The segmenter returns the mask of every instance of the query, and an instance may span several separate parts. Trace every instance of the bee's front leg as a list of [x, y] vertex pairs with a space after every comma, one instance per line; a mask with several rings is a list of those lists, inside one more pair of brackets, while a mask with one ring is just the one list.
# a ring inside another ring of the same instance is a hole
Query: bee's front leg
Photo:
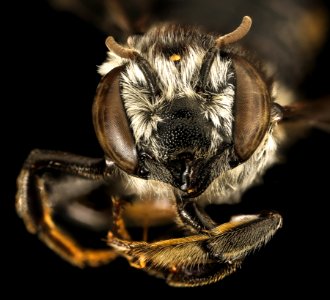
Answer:
[[130, 241], [118, 238], [118, 235], [108, 232], [108, 244], [119, 254], [125, 257], [133, 267], [142, 269], [155, 276], [165, 278], [168, 284], [174, 286], [199, 286], [218, 281], [235, 271], [249, 253], [257, 249], [268, 241], [282, 224], [282, 218], [278, 213], [266, 212], [261, 214], [236, 216], [226, 223], [218, 225], [207, 215], [205, 211], [194, 202], [183, 198], [177, 195], [177, 213], [182, 227], [192, 232], [191, 236], [164, 240], [151, 243]]
[[195, 233], [198, 233], [204, 230], [208, 230], [212, 229], [218, 225], [207, 215], [203, 208], [199, 206], [196, 202], [182, 198], [180, 195], [176, 194], [176, 202], [177, 212], [179, 219], [185, 227]]
[[128, 238], [126, 231], [121, 220], [119, 201], [111, 189], [111, 184], [103, 178], [111, 178], [111, 170], [105, 164], [104, 159], [89, 158], [62, 152], [42, 150], [33, 150], [25, 162], [17, 182], [18, 188], [16, 199], [16, 208], [18, 213], [24, 221], [27, 228], [31, 233], [38, 234], [39, 238], [58, 254], [71, 263], [80, 267], [88, 265], [95, 266], [109, 262], [117, 256], [103, 241], [109, 228], [124, 239]]
[[119, 254], [126, 257], [132, 266], [143, 269], [150, 273], [159, 277], [165, 278], [168, 284], [174, 286], [198, 286], [207, 284], [218, 281], [235, 271], [241, 264], [244, 259], [247, 255], [267, 242], [273, 235], [281, 225], [282, 221], [281, 216], [275, 213], [265, 213], [258, 215], [250, 215], [235, 217], [229, 222], [199, 234], [186, 237], [160, 241], [152, 243], [127, 241], [117, 238], [110, 232], [108, 236], [108, 243]]
[[[235, 259], [234, 253], [238, 253], [238, 258], [245, 257], [250, 250], [245, 250], [251, 247], [256, 249], [267, 242], [268, 238], [265, 240], [264, 236], [268, 236], [269, 233], [274, 231], [274, 219], [278, 224], [276, 230], [280, 227], [282, 220], [281, 215], [270, 212], [265, 212], [258, 215], [245, 215], [233, 217], [230, 222], [220, 225], [215, 223], [205, 211], [195, 201], [188, 201], [184, 202], [182, 198], [176, 195], [178, 215], [185, 228], [189, 228], [192, 232], [203, 234], [220, 235], [219, 238], [213, 238], [208, 240], [205, 245], [209, 252], [209, 255], [213, 258], [223, 260], [223, 249], [227, 247], [226, 244], [229, 241], [224, 237], [223, 230], [231, 229], [237, 226], [237, 231], [229, 230], [231, 236], [234, 240], [236, 245], [236, 250], [232, 250], [232, 258]], [[243, 225], [246, 220], [254, 220], [269, 220], [267, 221], [253, 223], [255, 222], [248, 223], [249, 227], [242, 226], [238, 226], [242, 222]]]

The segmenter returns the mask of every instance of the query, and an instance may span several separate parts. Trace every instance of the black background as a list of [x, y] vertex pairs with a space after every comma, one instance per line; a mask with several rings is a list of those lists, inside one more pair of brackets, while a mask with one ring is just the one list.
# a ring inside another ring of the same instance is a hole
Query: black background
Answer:
[[[195, 289], [176, 289], [168, 287], [163, 281], [149, 276], [143, 272], [129, 267], [125, 260], [119, 259], [109, 265], [99, 268], [78, 269], [65, 262], [46, 247], [34, 236], [27, 233], [21, 220], [17, 217], [14, 208], [16, 186], [15, 181], [24, 160], [32, 148], [64, 150], [82, 155], [100, 157], [102, 153], [95, 138], [91, 120], [91, 106], [96, 87], [100, 78], [96, 73], [96, 66], [104, 61], [106, 50], [104, 43], [106, 35], [77, 17], [67, 13], [55, 11], [42, 1], [30, 1], [29, 5], [20, 4], [7, 11], [11, 21], [3, 25], [9, 39], [3, 49], [10, 51], [3, 56], [3, 65], [11, 65], [7, 72], [4, 88], [8, 91], [2, 100], [2, 130], [3, 142], [1, 204], [2, 239], [1, 244], [2, 259], [0, 271], [4, 276], [1, 286], [5, 288], [15, 283], [16, 288], [9, 288], [13, 297], [22, 291], [25, 296], [48, 297], [39, 290], [42, 285], [50, 294], [64, 297], [67, 293], [79, 297], [89, 294], [94, 298], [105, 297], [114, 298], [119, 291], [124, 296], [133, 291], [136, 297], [148, 296], [158, 297], [157, 291], [165, 291], [172, 295], [184, 295], [189, 297], [203, 291], [205, 297], [210, 297], [210, 292], [222, 299], [241, 296], [259, 298], [313, 293], [316, 298], [329, 288], [324, 284], [326, 276], [321, 271], [327, 272], [329, 214], [326, 205], [329, 198], [329, 135], [318, 130], [314, 130], [293, 145], [288, 152], [284, 161], [267, 172], [263, 184], [252, 189], [244, 195], [241, 207], [242, 212], [255, 212], [261, 209], [271, 209], [279, 211], [284, 216], [284, 226], [268, 245], [246, 260], [241, 270], [217, 284]], [[305, 95], [330, 95], [328, 75], [329, 65], [329, 43], [322, 50], [315, 66], [302, 85]], [[223, 207], [224, 214], [230, 215], [233, 207]]]

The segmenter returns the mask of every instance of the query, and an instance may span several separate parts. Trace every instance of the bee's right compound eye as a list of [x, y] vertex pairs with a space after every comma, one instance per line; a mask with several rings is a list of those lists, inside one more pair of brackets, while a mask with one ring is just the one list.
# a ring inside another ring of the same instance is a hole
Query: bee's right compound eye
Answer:
[[235, 152], [240, 162], [245, 161], [250, 158], [262, 141], [270, 125], [271, 102], [271, 98], [266, 84], [257, 70], [247, 61], [240, 57], [235, 57], [232, 59], [236, 80], [236, 88], [234, 110], [234, 132], [233, 132]]
[[98, 139], [105, 154], [108, 157], [120, 168], [129, 174], [135, 174], [138, 166], [138, 156], [133, 135], [121, 96], [120, 89], [120, 78], [121, 72], [125, 69], [124, 65], [113, 69], [107, 74], [102, 79], [98, 86], [93, 106], [93, 119], [94, 125]]

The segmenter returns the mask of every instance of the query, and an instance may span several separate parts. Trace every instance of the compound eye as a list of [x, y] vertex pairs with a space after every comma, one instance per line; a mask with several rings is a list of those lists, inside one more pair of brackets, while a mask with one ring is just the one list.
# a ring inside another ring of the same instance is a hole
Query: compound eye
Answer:
[[121, 95], [120, 88], [120, 76], [126, 66], [121, 66], [113, 69], [103, 77], [98, 86], [93, 106], [93, 121], [97, 136], [101, 146], [106, 156], [110, 158], [119, 168], [130, 174], [135, 174], [138, 166], [138, 159], [137, 152], [133, 135], [125, 109]]
[[257, 70], [248, 62], [244, 59], [239, 57], [232, 58], [236, 79], [236, 88], [234, 110], [234, 148], [237, 156], [240, 162], [245, 161], [250, 158], [262, 141], [268, 129], [270, 124], [271, 102], [271, 98], [266, 84]]

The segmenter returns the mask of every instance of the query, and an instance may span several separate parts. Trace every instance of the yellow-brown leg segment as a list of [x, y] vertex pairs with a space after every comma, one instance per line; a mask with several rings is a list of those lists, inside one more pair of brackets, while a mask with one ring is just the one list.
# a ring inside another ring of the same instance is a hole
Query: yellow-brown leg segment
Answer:
[[68, 235], [61, 231], [53, 221], [51, 215], [51, 211], [49, 208], [45, 208], [43, 212], [43, 220], [41, 224], [41, 228], [38, 233], [39, 238], [51, 249], [63, 258], [72, 264], [79, 267], [83, 267], [87, 266], [96, 267], [108, 263], [117, 257], [117, 254], [113, 251], [109, 249], [102, 250], [90, 249], [81, 247], [77, 242]]
[[[22, 195], [18, 195], [17, 202], [17, 209], [20, 215], [23, 219], [29, 231], [32, 233], [38, 234], [39, 238], [51, 249], [63, 258], [72, 264], [79, 267], [91, 266], [96, 267], [100, 265], [105, 264], [116, 258], [117, 254], [113, 251], [109, 249], [90, 249], [82, 247], [75, 239], [61, 229], [53, 220], [53, 212], [50, 206], [50, 202], [47, 196], [46, 189], [43, 180], [40, 179], [36, 180], [39, 194], [39, 197], [34, 200], [39, 202], [41, 215], [36, 226], [32, 216], [27, 212], [29, 211], [21, 208], [27, 200]], [[23, 172], [20, 177], [27, 176]]]
[[273, 235], [281, 225], [282, 219], [279, 214], [271, 213], [236, 217], [229, 222], [216, 227], [202, 234], [182, 238], [166, 240], [152, 243], [140, 242], [134, 242], [122, 240], [116, 237], [110, 232], [108, 236], [108, 244], [119, 254], [125, 257], [133, 267], [142, 269], [156, 276], [165, 278], [168, 284], [174, 286], [198, 286], [212, 283], [220, 280], [235, 271], [241, 264], [247, 254], [265, 244]]
[[113, 222], [112, 229], [111, 229], [116, 235], [121, 237], [125, 240], [131, 240], [131, 238], [126, 228], [124, 221], [122, 217], [123, 211], [123, 206], [124, 208], [123, 202], [119, 197], [115, 196], [112, 197], [113, 210], [112, 212]]
[[[118, 197], [109, 197], [109, 204], [106, 211], [99, 212], [90, 207], [92, 200], [86, 204], [87, 194], [103, 185], [102, 160], [98, 159], [90, 159], [70, 154], [50, 151], [37, 150], [32, 152], [24, 165], [17, 182], [18, 186], [16, 201], [16, 208], [18, 213], [23, 220], [30, 233], [37, 234], [44, 243], [64, 259], [78, 267], [91, 266], [95, 267], [109, 262], [117, 257], [116, 253], [107, 246], [105, 240], [107, 231], [111, 229], [122, 238], [127, 239], [129, 237], [123, 225]], [[98, 232], [100, 236], [95, 247], [82, 243], [82, 239], [75, 236], [75, 232], [70, 231], [71, 227], [55, 217], [59, 209], [70, 211], [68, 223], [73, 222], [81, 236], [80, 227], [84, 229], [88, 227], [89, 232]], [[84, 201], [76, 205], [78, 201]]]

